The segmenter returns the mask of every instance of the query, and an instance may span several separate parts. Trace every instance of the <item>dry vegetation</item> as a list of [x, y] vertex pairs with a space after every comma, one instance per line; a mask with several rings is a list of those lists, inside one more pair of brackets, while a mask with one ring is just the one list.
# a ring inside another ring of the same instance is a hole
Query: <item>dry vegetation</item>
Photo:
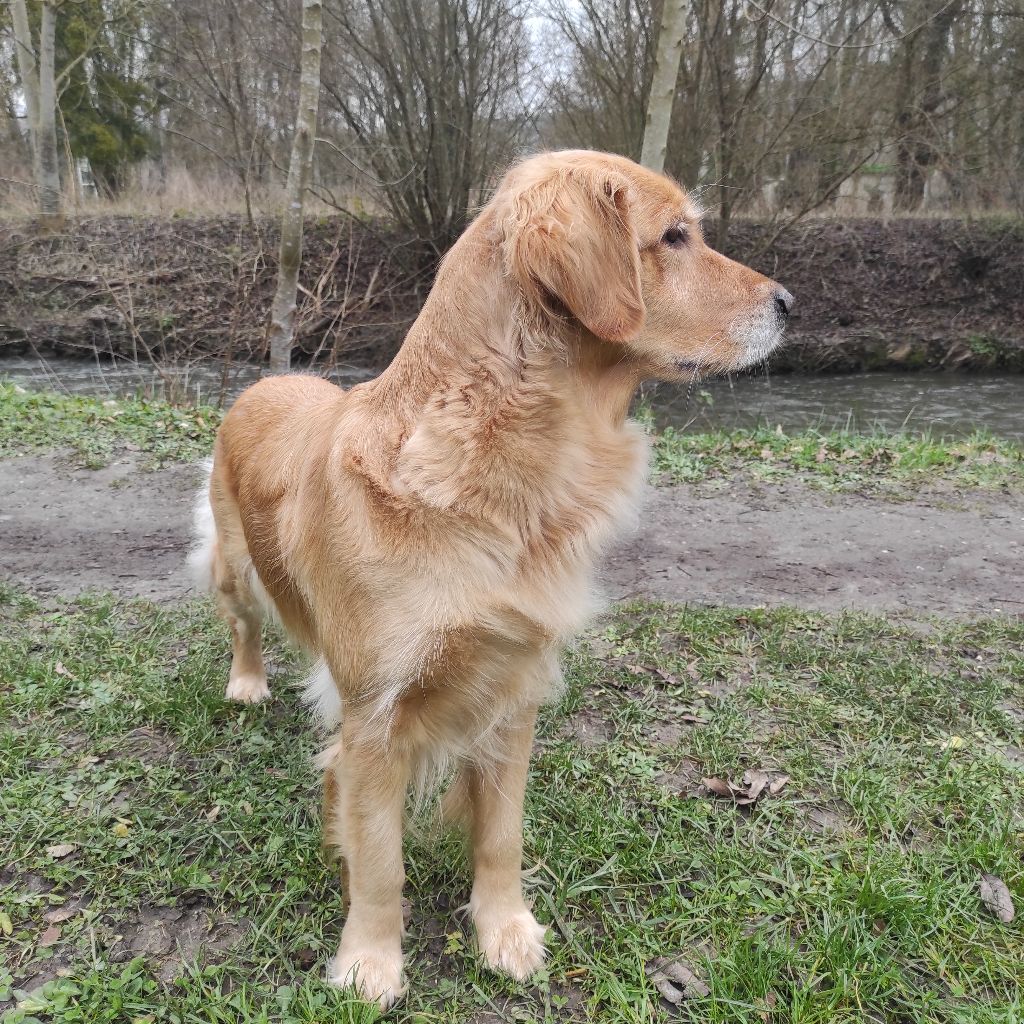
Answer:
[[[778, 371], [933, 367], [1024, 370], [1024, 295], [1019, 286], [1019, 267], [1024, 261], [1024, 232], [1016, 222], [911, 219], [839, 221], [814, 218], [777, 237], [770, 226], [752, 222], [734, 222], [727, 247], [729, 254], [783, 280], [799, 299], [787, 346], [772, 362]], [[40, 238], [19, 227], [0, 246], [0, 347], [10, 352], [71, 355], [102, 354], [181, 367], [213, 356], [226, 369], [239, 360], [262, 359], [265, 353], [264, 323], [277, 269], [277, 225], [260, 220], [252, 230], [243, 215], [213, 217], [87, 218], [67, 233]], [[420, 269], [402, 234], [388, 221], [337, 216], [308, 219], [297, 328], [299, 361], [381, 368], [390, 358], [419, 309], [433, 273]]]

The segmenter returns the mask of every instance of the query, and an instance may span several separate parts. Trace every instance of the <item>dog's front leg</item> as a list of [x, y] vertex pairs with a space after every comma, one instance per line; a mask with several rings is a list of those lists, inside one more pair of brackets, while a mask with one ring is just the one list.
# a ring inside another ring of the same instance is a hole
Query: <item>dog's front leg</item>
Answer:
[[364, 739], [368, 730], [353, 716], [343, 724], [342, 739], [329, 770], [335, 779], [333, 821], [347, 869], [349, 909], [338, 952], [329, 967], [329, 982], [344, 987], [354, 987], [362, 998], [378, 1002], [384, 1010], [397, 1000], [404, 992], [401, 943], [403, 926], [401, 900], [404, 872], [402, 857], [402, 828], [404, 804], [409, 778], [409, 758], [375, 739]]
[[474, 879], [470, 903], [480, 949], [488, 965], [525, 981], [543, 964], [545, 928], [538, 923], [524, 901], [522, 893], [522, 826], [523, 804], [536, 715], [536, 708], [527, 708], [501, 730], [493, 757], [466, 765], [464, 779], [471, 805], [471, 832]]

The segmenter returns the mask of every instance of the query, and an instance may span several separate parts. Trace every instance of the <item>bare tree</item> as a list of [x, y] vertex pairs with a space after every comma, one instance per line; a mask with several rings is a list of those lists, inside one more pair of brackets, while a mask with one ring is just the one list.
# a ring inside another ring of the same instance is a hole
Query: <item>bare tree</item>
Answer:
[[885, 23], [898, 40], [902, 50], [900, 61], [897, 125], [899, 132], [898, 171], [896, 185], [896, 203], [899, 208], [910, 211], [919, 207], [923, 198], [927, 169], [937, 162], [939, 133], [936, 129], [937, 113], [945, 98], [943, 71], [947, 59], [950, 33], [954, 23], [963, 10], [963, 0], [928, 0], [923, 4], [904, 4], [904, 20], [917, 17], [919, 24], [915, 27], [897, 24], [887, 2], [882, 7]]
[[293, 342], [298, 276], [301, 261], [304, 201], [310, 180], [316, 133], [319, 100], [322, 39], [322, 0], [303, 0], [301, 66], [298, 110], [286, 189], [285, 205], [282, 217], [278, 278], [271, 311], [269, 334], [270, 348], [270, 369], [272, 373], [288, 372]]
[[640, 163], [654, 171], [661, 172], [664, 168], [672, 112], [683, 49], [688, 0], [664, 0], [649, 100]]
[[548, 14], [566, 44], [563, 59], [566, 69], [552, 84], [552, 107], [546, 138], [551, 145], [569, 144], [617, 152], [638, 160], [641, 152], [655, 44], [654, 19], [651, 0], [557, 0]]
[[478, 191], [489, 184], [515, 152], [526, 118], [522, 96], [528, 49], [524, 21], [527, 10], [525, 0], [429, 0], [383, 0], [369, 5], [329, 4], [332, 79], [324, 82], [331, 109], [348, 133], [359, 163], [369, 170], [363, 182], [379, 192], [393, 218], [406, 229], [425, 262], [432, 262], [455, 240], [467, 222]]

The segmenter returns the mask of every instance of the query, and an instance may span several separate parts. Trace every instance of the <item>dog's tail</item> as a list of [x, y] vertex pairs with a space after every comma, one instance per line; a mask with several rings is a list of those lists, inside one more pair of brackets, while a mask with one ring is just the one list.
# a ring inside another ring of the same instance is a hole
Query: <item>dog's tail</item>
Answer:
[[203, 479], [195, 500], [193, 516], [193, 545], [187, 559], [187, 563], [197, 589], [206, 592], [213, 590], [213, 569], [217, 543], [217, 532], [210, 497], [210, 478], [213, 467], [213, 459], [209, 458], [202, 463]]

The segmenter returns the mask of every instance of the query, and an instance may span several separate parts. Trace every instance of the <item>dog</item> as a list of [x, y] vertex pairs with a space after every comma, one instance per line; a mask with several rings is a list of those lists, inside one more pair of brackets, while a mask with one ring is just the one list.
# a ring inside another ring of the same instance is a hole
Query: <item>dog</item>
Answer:
[[649, 458], [645, 434], [627, 417], [632, 397], [644, 379], [677, 381], [758, 364], [779, 344], [794, 299], [780, 285], [710, 249], [703, 241], [697, 206], [679, 185], [622, 157], [583, 150], [528, 157], [510, 170], [484, 208], [441, 262], [431, 293], [393, 362], [379, 377], [345, 391], [309, 375], [264, 378], [240, 395], [222, 422], [197, 517], [200, 539], [192, 565], [213, 591], [234, 643], [226, 698], [254, 703], [270, 696], [261, 648], [261, 622], [269, 613], [318, 661], [303, 695], [334, 737], [323, 755], [325, 840], [338, 848], [348, 912], [328, 979], [387, 1009], [404, 991], [402, 951], [403, 817], [410, 788], [453, 777], [441, 807], [444, 818], [465, 820], [474, 878], [469, 905], [480, 953], [489, 966], [525, 981], [544, 963], [544, 931], [523, 899], [521, 883], [523, 801], [537, 709], [560, 690], [559, 651], [595, 613], [594, 564], [613, 536], [635, 518]]

